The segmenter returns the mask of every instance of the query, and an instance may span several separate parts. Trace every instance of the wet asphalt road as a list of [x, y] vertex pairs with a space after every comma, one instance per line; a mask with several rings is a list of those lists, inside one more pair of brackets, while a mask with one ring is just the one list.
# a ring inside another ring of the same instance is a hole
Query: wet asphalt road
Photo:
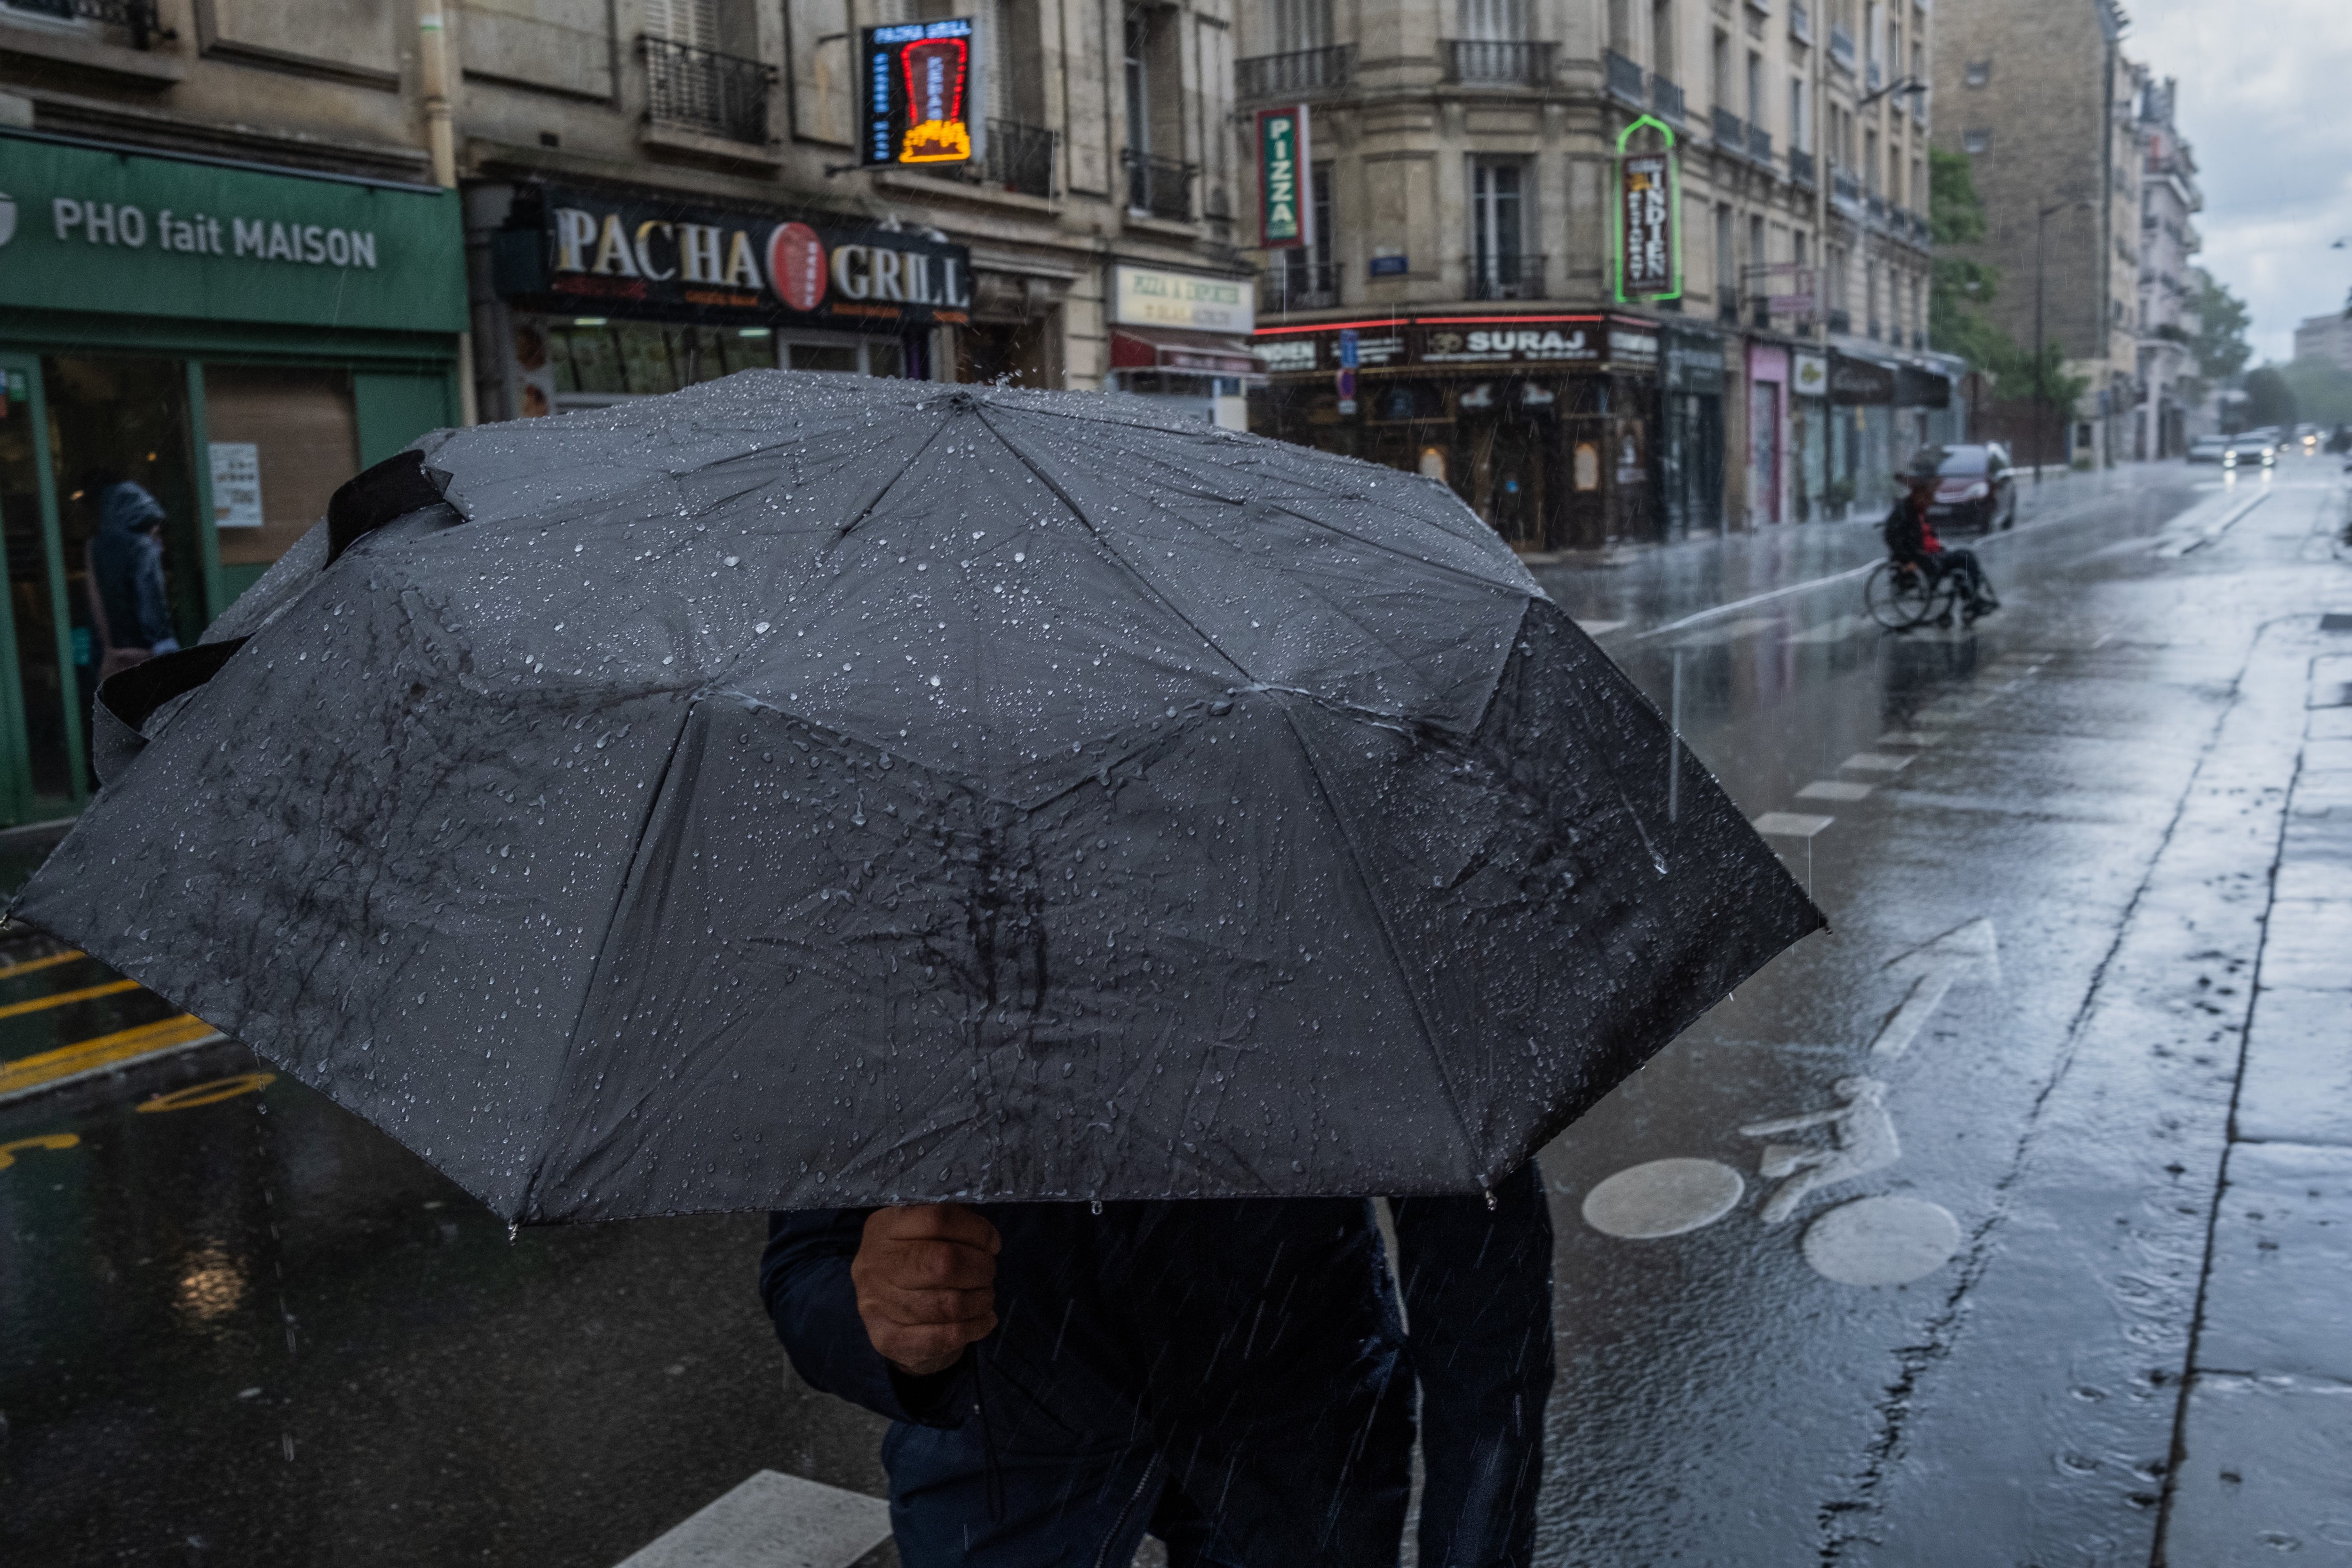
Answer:
[[[2352, 601], [2331, 542], [2343, 510], [2332, 464], [2284, 469], [2266, 500], [2178, 464], [2053, 482], [1982, 555], [2007, 607], [1977, 628], [1888, 636], [1862, 621], [1859, 575], [1879, 553], [1872, 525], [1814, 525], [1538, 568], [1545, 584], [1662, 704], [1751, 816], [1780, 812], [1775, 841], [1835, 926], [1782, 958], [1544, 1153], [1559, 1234], [1560, 1361], [1539, 1554], [1549, 1563], [2148, 1563], [2166, 1510], [2167, 1478], [2251, 962], [2228, 908], [2265, 868], [2198, 832], [2194, 801], [2266, 620]], [[761, 1468], [878, 1493], [877, 1423], [790, 1385], [751, 1290], [758, 1218], [646, 1222], [516, 1237], [400, 1148], [228, 1046], [0, 1106], [0, 1558], [28, 1563], [611, 1564]]]

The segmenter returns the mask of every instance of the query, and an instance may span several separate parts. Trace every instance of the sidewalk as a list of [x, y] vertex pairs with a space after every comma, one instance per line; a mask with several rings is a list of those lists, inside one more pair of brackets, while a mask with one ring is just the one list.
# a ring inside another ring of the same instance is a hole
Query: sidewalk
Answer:
[[2213, 1201], [2202, 1281], [2158, 1557], [2179, 1566], [2245, 1561], [2258, 1551], [2315, 1553], [2315, 1561], [2352, 1562], [2352, 1494], [2344, 1466], [2352, 1447], [2352, 1333], [2347, 1332], [2343, 1304], [2352, 1298], [2352, 617], [2334, 616], [2319, 637], [2348, 647], [2310, 658], [2302, 747], [2285, 816], [2231, 1110], [2221, 1185]]

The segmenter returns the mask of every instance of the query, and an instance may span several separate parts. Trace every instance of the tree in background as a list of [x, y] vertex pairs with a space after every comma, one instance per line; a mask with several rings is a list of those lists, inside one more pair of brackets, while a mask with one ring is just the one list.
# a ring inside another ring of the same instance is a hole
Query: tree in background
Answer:
[[1981, 262], [1945, 254], [1947, 247], [1982, 241], [1987, 232], [1984, 205], [1974, 189], [1970, 161], [1966, 155], [1939, 149], [1930, 149], [1930, 226], [1936, 252], [1930, 279], [1929, 328], [1931, 346], [1966, 360], [1973, 371], [1990, 372], [2014, 350], [2014, 344], [1985, 321], [1979, 310], [1996, 297], [2002, 278], [1999, 270]]
[[2292, 428], [2298, 419], [2297, 400], [2286, 379], [2278, 369], [2267, 364], [2246, 374], [2242, 387], [2247, 399], [2246, 416], [2253, 426], [2277, 426], [2283, 431]]
[[2248, 306], [2200, 268], [2196, 270], [2197, 292], [2190, 309], [2200, 323], [2189, 342], [2202, 380], [2215, 384], [2226, 383], [2242, 372], [2252, 354], [2246, 334], [2252, 318]]
[[2325, 360], [2299, 358], [2278, 370], [2298, 408], [2300, 418], [2326, 426], [2352, 425], [2352, 373]]

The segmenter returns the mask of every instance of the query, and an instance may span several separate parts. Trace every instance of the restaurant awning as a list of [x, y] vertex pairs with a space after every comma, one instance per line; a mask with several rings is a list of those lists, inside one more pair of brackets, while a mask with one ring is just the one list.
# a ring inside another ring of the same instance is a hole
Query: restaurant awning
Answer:
[[1214, 376], [1263, 375], [1264, 364], [1246, 341], [1211, 333], [1163, 328], [1144, 329], [1122, 326], [1112, 329], [1110, 366], [1115, 369], [1153, 369]]

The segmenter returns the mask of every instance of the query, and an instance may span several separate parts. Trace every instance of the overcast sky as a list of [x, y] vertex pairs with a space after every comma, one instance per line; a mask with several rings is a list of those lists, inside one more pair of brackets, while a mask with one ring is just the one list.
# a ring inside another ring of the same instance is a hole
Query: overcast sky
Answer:
[[2330, 248], [2336, 238], [2352, 237], [2352, 5], [2344, 0], [2275, 0], [2257, 7], [2231, 0], [2122, 0], [2133, 25], [2126, 36], [2126, 53], [2155, 74], [2180, 79], [2179, 125], [2199, 162], [2205, 207], [2198, 221], [2205, 241], [2202, 263], [2252, 308], [2252, 339], [2257, 360], [2291, 358], [2293, 329], [2305, 317], [2344, 309], [2352, 283], [2352, 243], [2340, 251]]

